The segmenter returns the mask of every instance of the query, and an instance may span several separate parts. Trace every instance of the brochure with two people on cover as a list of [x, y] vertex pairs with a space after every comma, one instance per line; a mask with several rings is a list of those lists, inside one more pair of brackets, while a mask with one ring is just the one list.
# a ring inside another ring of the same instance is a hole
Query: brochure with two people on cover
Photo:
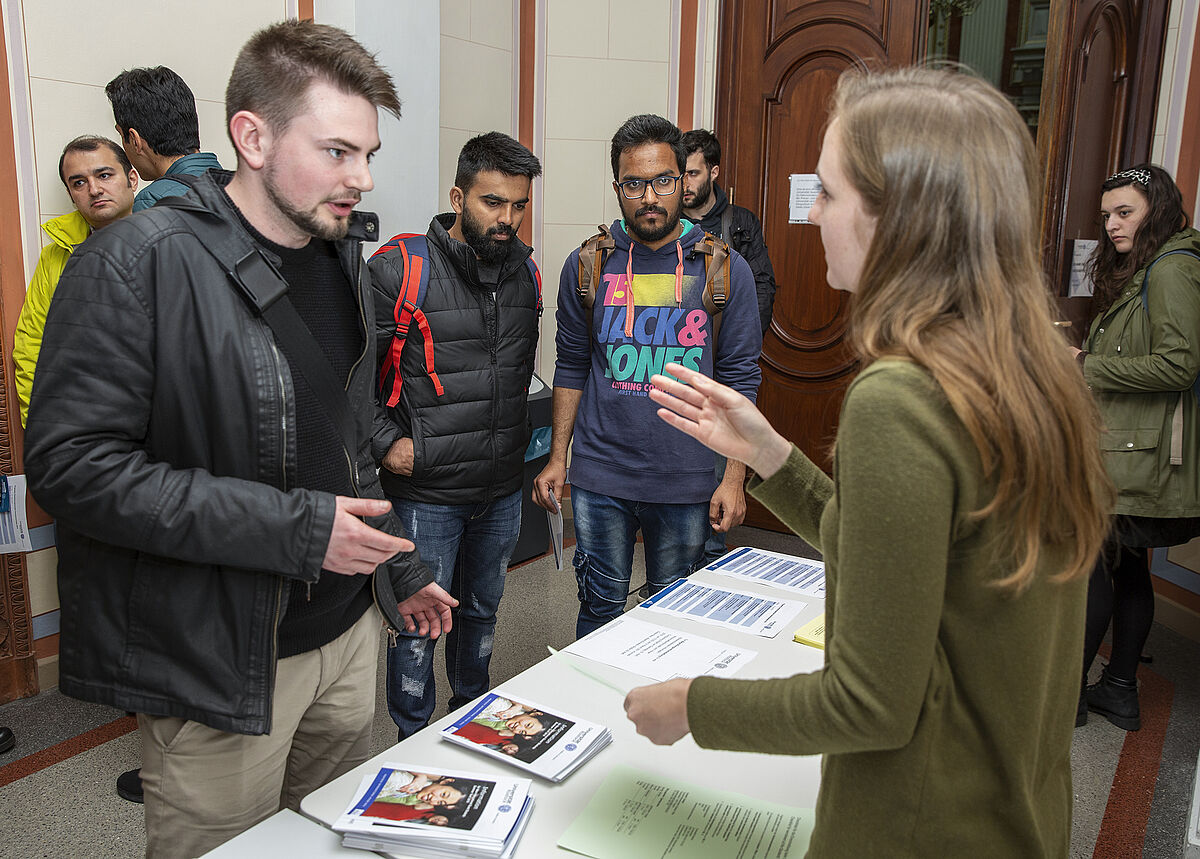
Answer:
[[458, 720], [442, 730], [442, 738], [503, 760], [551, 781], [559, 781], [611, 742], [611, 734], [604, 726], [550, 710], [523, 698], [519, 699], [502, 690], [486, 694]]

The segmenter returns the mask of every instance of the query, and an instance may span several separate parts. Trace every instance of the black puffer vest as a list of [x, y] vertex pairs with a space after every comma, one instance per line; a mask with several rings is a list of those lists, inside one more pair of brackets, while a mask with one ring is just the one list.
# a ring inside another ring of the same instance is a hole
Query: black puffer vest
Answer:
[[[429, 285], [420, 309], [427, 319], [433, 343], [433, 368], [444, 390], [438, 394], [427, 365], [426, 338], [414, 323], [406, 338], [401, 358], [402, 394], [396, 408], [385, 408], [391, 425], [375, 440], [378, 454], [398, 438], [412, 437], [414, 449], [413, 475], [407, 478], [382, 469], [381, 480], [386, 494], [424, 503], [445, 504], [487, 503], [521, 489], [524, 455], [530, 436], [526, 402], [538, 340], [539, 288], [525, 261], [533, 251], [515, 237], [493, 296], [490, 285], [480, 284], [476, 258], [468, 246], [451, 238], [446, 230], [454, 223], [454, 214], [442, 214], [432, 221], [427, 235], [429, 250]], [[375, 295], [378, 349], [381, 362], [391, 346], [395, 326], [394, 309], [404, 270], [399, 249], [376, 255], [369, 263]]]

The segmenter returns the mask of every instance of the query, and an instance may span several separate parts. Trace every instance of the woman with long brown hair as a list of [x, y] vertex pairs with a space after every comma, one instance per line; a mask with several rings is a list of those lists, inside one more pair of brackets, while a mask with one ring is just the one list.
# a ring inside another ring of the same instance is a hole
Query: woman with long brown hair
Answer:
[[1154, 596], [1150, 576], [1148, 549], [1185, 543], [1200, 533], [1200, 414], [1195, 387], [1200, 364], [1200, 233], [1189, 227], [1181, 194], [1170, 175], [1157, 166], [1142, 164], [1109, 177], [1102, 185], [1101, 210], [1106, 232], [1091, 261], [1094, 318], [1082, 351], [1074, 350], [1102, 415], [1104, 460], [1118, 493], [1112, 531], [1089, 583], [1083, 670], [1083, 683], [1111, 619], [1113, 650], [1099, 681], [1079, 694], [1076, 726], [1086, 724], [1089, 708], [1127, 731], [1141, 728], [1136, 669], [1153, 620]]
[[1029, 133], [1012, 105], [985, 81], [944, 71], [910, 69], [874, 74], [847, 72], [839, 82], [818, 168], [823, 189], [810, 217], [820, 228], [832, 287], [851, 291], [851, 341], [864, 366], [844, 397], [832, 481], [736, 393], [676, 364], [654, 380], [663, 420], [755, 470], [752, 492], [794, 531], [824, 552], [827, 574], [825, 667], [818, 672], [773, 680], [681, 679], [632, 691], [625, 706], [639, 731], [658, 743], [672, 743], [690, 731], [702, 747], [773, 753], [825, 755], [810, 856], [1066, 855], [1072, 803], [1070, 757], [1077, 649], [1082, 639], [1086, 579], [1102, 542], [1111, 495], [1099, 456], [1096, 411], [1054, 325], [1037, 257], [1037, 172]]

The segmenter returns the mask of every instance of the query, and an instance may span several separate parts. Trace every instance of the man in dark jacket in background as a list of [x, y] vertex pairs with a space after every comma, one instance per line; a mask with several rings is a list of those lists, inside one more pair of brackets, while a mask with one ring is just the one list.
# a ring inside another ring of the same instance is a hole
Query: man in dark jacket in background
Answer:
[[754, 276], [762, 334], [766, 334], [770, 324], [776, 287], [774, 273], [764, 240], [759, 219], [749, 209], [729, 203], [725, 191], [716, 183], [720, 170], [721, 152], [720, 143], [712, 133], [703, 129], [696, 129], [683, 134], [683, 142], [688, 154], [683, 182], [683, 213], [686, 218], [699, 224], [702, 229], [723, 239], [747, 261]]
[[199, 176], [210, 169], [221, 169], [214, 153], [200, 151], [199, 124], [193, 93], [183, 79], [167, 66], [125, 70], [108, 83], [105, 90], [113, 109], [116, 127], [127, 155], [147, 184], [136, 196], [133, 208], [134, 213], [153, 206], [161, 198], [186, 194], [189, 185], [177, 179], [181, 176]]
[[239, 160], [236, 174], [208, 173], [188, 193], [98, 231], [71, 256], [49, 312], [30, 406], [25, 461], [33, 496], [57, 521], [61, 613], [60, 688], [66, 694], [139, 714], [148, 857], [202, 855], [369, 757], [382, 612], [392, 625], [435, 636], [449, 628], [452, 601], [414, 555], [379, 488], [370, 447], [375, 418], [373, 306], [360, 243], [378, 235], [376, 218], [352, 210], [372, 184], [368, 163], [379, 144], [377, 108], [400, 114], [392, 79], [356, 41], [336, 28], [289, 20], [256, 33], [238, 55], [226, 94], [227, 126]]
[[[435, 217], [425, 237], [427, 258], [415, 261], [416, 246], [390, 243], [371, 259], [382, 383], [380, 397], [389, 419], [376, 441], [376, 451], [382, 458], [381, 482], [403, 526], [436, 578], [460, 603], [446, 641], [446, 668], [451, 688], [451, 710], [488, 690], [492, 639], [508, 563], [519, 535], [524, 458], [530, 435], [526, 405], [538, 338], [540, 279], [530, 260], [531, 248], [516, 238], [541, 164], [529, 150], [509, 136], [494, 131], [469, 140], [462, 149], [449, 199], [454, 212]], [[432, 642], [402, 633], [396, 647], [388, 650], [388, 705], [402, 739], [427, 725], [436, 704]], [[407, 269], [416, 275], [416, 265], [427, 267], [428, 287], [404, 339], [396, 341], [398, 300]]]
[[[773, 269], [764, 240], [759, 219], [746, 208], [732, 204], [716, 181], [720, 171], [721, 151], [720, 143], [712, 133], [703, 129], [696, 129], [683, 134], [683, 142], [688, 154], [683, 181], [683, 203], [685, 216], [698, 224], [706, 231], [722, 238], [746, 260], [754, 276], [761, 329], [764, 337], [770, 325], [776, 286]], [[713, 530], [709, 535], [704, 548], [703, 563], [708, 564], [726, 553], [726, 533]], [[716, 455], [716, 478], [721, 481], [725, 470], [726, 458]]]

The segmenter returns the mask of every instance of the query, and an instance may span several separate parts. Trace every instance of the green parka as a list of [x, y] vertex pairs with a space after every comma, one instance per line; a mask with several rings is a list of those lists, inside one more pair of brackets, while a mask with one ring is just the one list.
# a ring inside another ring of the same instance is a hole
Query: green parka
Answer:
[[[1154, 517], [1200, 517], [1200, 411], [1192, 388], [1200, 371], [1200, 261], [1186, 254], [1173, 254], [1154, 264], [1144, 302], [1142, 292], [1147, 268], [1137, 271], [1110, 308], [1093, 321], [1085, 344], [1084, 377], [1098, 404], [1105, 429], [1101, 441], [1109, 474], [1119, 492], [1115, 513]], [[1176, 249], [1200, 255], [1200, 231], [1188, 228], [1168, 238], [1153, 259]]]

